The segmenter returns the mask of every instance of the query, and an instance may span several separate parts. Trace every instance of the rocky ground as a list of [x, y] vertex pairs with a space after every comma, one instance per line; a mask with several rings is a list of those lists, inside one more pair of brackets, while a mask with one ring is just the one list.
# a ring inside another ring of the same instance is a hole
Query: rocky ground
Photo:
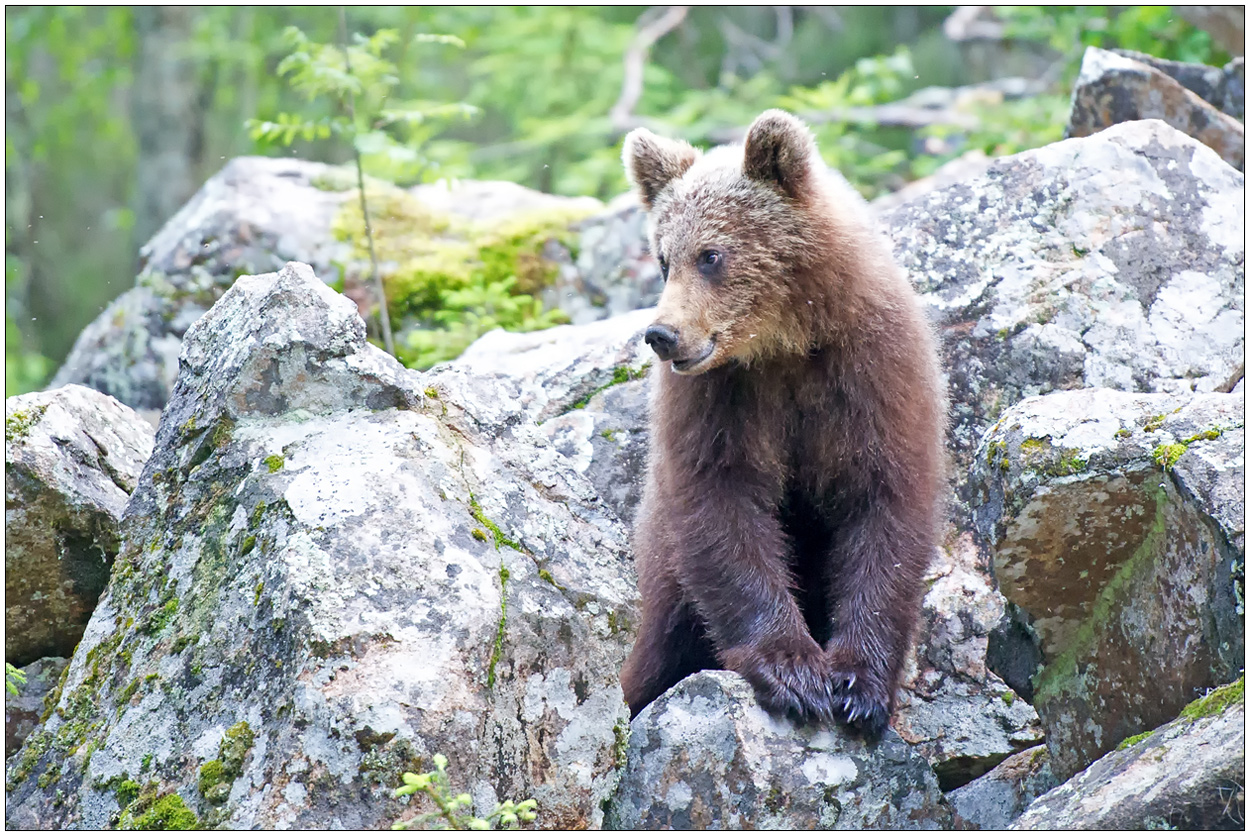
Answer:
[[[629, 723], [617, 677], [638, 617], [629, 535], [647, 443], [648, 351], [640, 338], [659, 287], [633, 202], [568, 204], [506, 183], [422, 189], [413, 199], [478, 222], [555, 207], [584, 215], [542, 256], [555, 266], [544, 300], [567, 307], [574, 324], [527, 334], [489, 333], [453, 362], [412, 372], [367, 342], [358, 302], [331, 289], [347, 256], [331, 231], [347, 197], [328, 168], [296, 161], [235, 160], [151, 241], [138, 284], [85, 331], [51, 390], [6, 401], [6, 658], [29, 673], [22, 699], [6, 703], [7, 827], [382, 827], [427, 808], [392, 797], [402, 771], [429, 772], [441, 753], [454, 787], [483, 815], [505, 798], [538, 800], [538, 827], [752, 827], [1045, 828], [1242, 827], [1244, 819], [1244, 177], [1209, 135], [1187, 136], [1174, 111], [1083, 133], [1075, 125], [1124, 119], [1077, 103], [1068, 140], [984, 165], [876, 210], [939, 329], [951, 396], [951, 525], [930, 574], [919, 639], [891, 729], [877, 746], [769, 718], [736, 675], [707, 671], [683, 682]], [[1135, 84], [1160, 76], [1206, 106], [1224, 109], [1237, 67], [1197, 74], [1090, 51], [1081, 83], [1123, 69]]]

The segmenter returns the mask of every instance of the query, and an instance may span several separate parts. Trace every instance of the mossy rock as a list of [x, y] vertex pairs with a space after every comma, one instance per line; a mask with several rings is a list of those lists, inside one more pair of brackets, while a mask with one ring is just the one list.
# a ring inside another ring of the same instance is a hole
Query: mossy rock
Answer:
[[[574, 225], [591, 213], [587, 207], [528, 210], [490, 221], [472, 221], [425, 207], [412, 195], [395, 187], [372, 185], [366, 187], [375, 252], [380, 266], [393, 331], [408, 333], [397, 341], [398, 358], [409, 367], [424, 368], [459, 355], [476, 338], [497, 327], [515, 331], [538, 330], [568, 321], [560, 310], [544, 310], [536, 296], [557, 278], [560, 265], [552, 259], [551, 242], [575, 258], [578, 235]], [[358, 265], [368, 265], [370, 256], [359, 202], [346, 201], [332, 227], [337, 240], [351, 242]]]

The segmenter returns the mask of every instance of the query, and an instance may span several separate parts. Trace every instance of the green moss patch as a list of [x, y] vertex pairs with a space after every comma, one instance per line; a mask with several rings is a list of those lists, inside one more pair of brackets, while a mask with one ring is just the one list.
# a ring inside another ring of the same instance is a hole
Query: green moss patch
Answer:
[[284, 456], [275, 454], [267, 457], [263, 460], [268, 469], [269, 473], [274, 473], [282, 469], [284, 465]]
[[1178, 460], [1187, 450], [1187, 444], [1166, 444], [1157, 446], [1153, 452], [1154, 461], [1158, 464], [1166, 471], [1171, 470]]
[[1179, 459], [1187, 450], [1190, 445], [1196, 442], [1214, 440], [1220, 438], [1223, 432], [1223, 428], [1215, 427], [1195, 434], [1177, 443], [1160, 445], [1154, 448], [1153, 455], [1154, 461], [1166, 471], [1170, 471]]
[[1054, 447], [1048, 438], [1028, 438], [1021, 443], [1020, 450], [1026, 469], [1053, 477], [1064, 477], [1083, 472], [1088, 468], [1088, 462], [1077, 449]]
[[[547, 256], [551, 241], [572, 252], [578, 237], [573, 225], [591, 213], [587, 210], [562, 208], [521, 212], [503, 219], [477, 222], [429, 210], [406, 191], [376, 183], [366, 189], [378, 260], [394, 266], [382, 278], [395, 331], [407, 333], [397, 346], [398, 358], [411, 368], [424, 368], [455, 357], [473, 340], [495, 327], [513, 331], [537, 330], [568, 321], [558, 309], [544, 310], [536, 295], [557, 278], [559, 266]], [[369, 257], [359, 202], [346, 201], [332, 227], [337, 239], [353, 243], [353, 256], [363, 264]]]
[[510, 576], [508, 569], [501, 564], [499, 574], [501, 589], [501, 608], [497, 628], [497, 633], [488, 665], [487, 682], [488, 689], [493, 689], [496, 679], [496, 666], [502, 656], [507, 616], [507, 595], [506, 586]]
[[1235, 681], [1227, 685], [1222, 686], [1186, 706], [1181, 712], [1180, 717], [1190, 720], [1196, 720], [1221, 714], [1233, 705], [1244, 704], [1244, 674]]
[[1116, 750], [1119, 751], [1127, 748], [1150, 737], [1153, 733], [1153, 731], [1147, 731], [1127, 738], [1117, 745]]
[[200, 829], [202, 823], [175, 792], [150, 798], [146, 790], [129, 808], [123, 811], [119, 824], [120, 830], [191, 830]]
[[201, 764], [198, 775], [197, 786], [202, 797], [211, 804], [222, 804], [227, 800], [234, 780], [242, 774], [244, 761], [254, 743], [255, 735], [247, 722], [242, 721], [228, 728], [219, 746], [218, 758]]
[[[470, 508], [473, 518], [481, 524], [492, 535], [495, 548], [497, 552], [502, 544], [519, 552], [525, 552], [518, 542], [507, 537], [495, 523], [484, 514], [479, 503], [474, 496], [470, 494]], [[474, 539], [484, 540], [486, 538], [477, 536], [478, 529], [474, 529]]]
[[613, 762], [617, 768], [624, 768], [627, 763], [628, 755], [628, 749], [631, 733], [631, 728], [628, 722], [619, 717], [613, 728], [614, 737], [613, 756]]
[[608, 382], [594, 389], [569, 406], [565, 412], [585, 408], [594, 396], [610, 388], [632, 380], [643, 379], [650, 366], [649, 362], [637, 370], [623, 365], [613, 369], [612, 376]]
[[37, 405], [27, 410], [17, 409], [6, 413], [6, 423], [5, 438], [6, 442], [12, 442], [27, 437], [30, 431], [42, 418], [47, 409], [47, 405]]

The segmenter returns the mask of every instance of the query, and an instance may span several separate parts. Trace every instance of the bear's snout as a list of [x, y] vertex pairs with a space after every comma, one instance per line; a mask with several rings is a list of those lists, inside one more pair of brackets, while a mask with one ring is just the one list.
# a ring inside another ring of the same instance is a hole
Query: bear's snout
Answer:
[[651, 347], [662, 361], [669, 361], [676, 351], [678, 344], [678, 335], [675, 330], [665, 325], [657, 323], [647, 328], [644, 338], [646, 343]]

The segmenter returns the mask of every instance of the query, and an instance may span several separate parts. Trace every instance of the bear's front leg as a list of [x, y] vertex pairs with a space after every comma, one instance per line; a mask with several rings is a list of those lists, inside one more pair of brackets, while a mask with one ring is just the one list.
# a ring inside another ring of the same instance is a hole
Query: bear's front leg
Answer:
[[925, 521], [911, 510], [879, 500], [868, 504], [862, 516], [842, 528], [835, 537], [830, 563], [833, 574], [830, 591], [833, 599], [833, 634], [825, 647], [831, 668], [835, 713], [839, 721], [871, 738], [879, 737], [888, 723], [905, 658], [916, 624], [923, 588], [923, 575], [931, 557], [931, 538], [925, 535]]
[[684, 524], [674, 538], [672, 560], [685, 599], [693, 602], [715, 647], [720, 664], [748, 679], [764, 709], [802, 721], [818, 720], [831, 721], [837, 716], [837, 696], [826, 652], [813, 639], [791, 591], [792, 581], [785, 557], [790, 547], [775, 514], [775, 504], [770, 497], [752, 495], [749, 479], [721, 478], [706, 490], [691, 492], [695, 499], [687, 504], [675, 498]]

